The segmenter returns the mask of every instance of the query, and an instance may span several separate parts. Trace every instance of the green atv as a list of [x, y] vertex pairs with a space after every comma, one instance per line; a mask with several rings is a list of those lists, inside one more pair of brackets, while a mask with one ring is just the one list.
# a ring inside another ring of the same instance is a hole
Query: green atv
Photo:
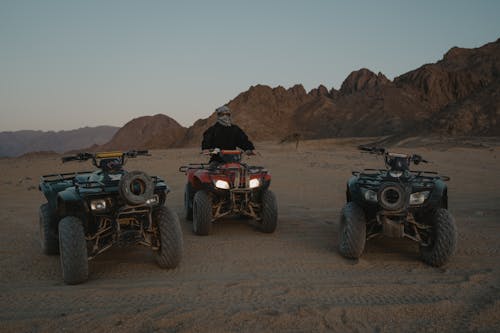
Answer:
[[39, 214], [41, 248], [46, 255], [60, 255], [64, 283], [77, 284], [88, 280], [88, 261], [110, 248], [141, 244], [151, 248], [155, 252], [158, 265], [163, 268], [175, 268], [181, 260], [183, 245], [180, 223], [177, 214], [165, 205], [168, 186], [161, 178], [138, 171], [127, 172], [122, 168], [127, 158], [134, 158], [141, 155], [149, 155], [147, 151], [130, 151], [124, 152], [82, 153], [62, 158], [62, 162], [91, 160], [97, 170], [93, 171], [52, 174], [42, 176], [39, 188], [46, 198], [48, 203], [41, 204]]

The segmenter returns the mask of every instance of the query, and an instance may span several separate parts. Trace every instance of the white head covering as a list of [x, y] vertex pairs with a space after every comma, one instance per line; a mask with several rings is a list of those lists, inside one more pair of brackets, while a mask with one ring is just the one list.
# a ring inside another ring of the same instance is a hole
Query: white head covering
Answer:
[[231, 111], [229, 107], [225, 105], [220, 107], [215, 110], [217, 114], [217, 122], [222, 125], [227, 127], [231, 126]]

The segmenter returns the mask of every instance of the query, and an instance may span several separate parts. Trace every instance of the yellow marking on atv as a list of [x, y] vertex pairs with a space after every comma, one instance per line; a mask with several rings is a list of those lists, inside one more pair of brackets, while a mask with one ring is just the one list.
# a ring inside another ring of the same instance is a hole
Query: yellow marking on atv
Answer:
[[96, 153], [95, 157], [98, 158], [114, 158], [121, 157], [123, 156], [123, 152], [117, 151], [113, 152], [102, 152]]

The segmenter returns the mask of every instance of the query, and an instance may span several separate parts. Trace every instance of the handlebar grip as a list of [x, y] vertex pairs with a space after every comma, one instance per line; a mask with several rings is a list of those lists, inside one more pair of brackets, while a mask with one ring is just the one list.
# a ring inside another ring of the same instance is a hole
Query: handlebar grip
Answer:
[[371, 152], [372, 150], [372, 148], [363, 146], [358, 146], [358, 149], [363, 151], [367, 151]]
[[140, 155], [142, 156], [147, 155], [149, 155], [148, 150], [132, 150], [124, 153], [124, 155], [130, 158], [134, 158]]
[[77, 159], [75, 156], [66, 156], [61, 158], [62, 162], [63, 163], [70, 162], [68, 161], [73, 161]]
[[368, 147], [360, 145], [358, 148], [360, 150], [369, 152], [375, 154], [383, 154], [387, 151], [386, 150], [385, 148], [377, 147]]
[[200, 153], [200, 154], [205, 155], [216, 155], [222, 152], [221, 151], [219, 148], [215, 148], [213, 149], [203, 149]]
[[94, 157], [94, 155], [90, 153], [79, 153], [79, 154], [71, 156], [68, 156], [62, 157], [62, 161], [63, 163], [71, 161], [84, 161], [90, 159]]

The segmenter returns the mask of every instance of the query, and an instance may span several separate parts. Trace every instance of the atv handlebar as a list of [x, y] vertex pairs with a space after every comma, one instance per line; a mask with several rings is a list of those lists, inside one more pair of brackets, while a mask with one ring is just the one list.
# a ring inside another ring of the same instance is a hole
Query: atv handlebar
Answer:
[[201, 154], [208, 155], [241, 155], [244, 153], [246, 153], [248, 155], [257, 155], [252, 151], [254, 150], [247, 151], [243, 151], [238, 149], [232, 150], [222, 150], [218, 148], [216, 148], [211, 150], [205, 151], [205, 150], [201, 152]]
[[358, 145], [358, 149], [364, 151], [374, 154], [382, 155], [386, 153], [386, 149], [381, 147], [369, 147], [360, 145], [359, 147]]
[[430, 162], [422, 158], [422, 156], [415, 154], [411, 156], [411, 159], [413, 163], [417, 165], [417, 164], [422, 163], [428, 163]]
[[126, 156], [130, 158], [134, 158], [138, 156], [151, 156], [151, 154], [149, 154], [148, 150], [133, 150], [123, 153]]
[[72, 161], [85, 161], [91, 159], [95, 162], [95, 160], [99, 159], [110, 158], [121, 158], [122, 160], [126, 157], [130, 158], [134, 158], [138, 156], [150, 156], [148, 150], [132, 150], [125, 152], [118, 151], [112, 152], [106, 152], [90, 153], [86, 152], [77, 154], [76, 155], [66, 156], [62, 157], [62, 162], [64, 163]]
[[85, 161], [92, 158], [93, 156], [93, 154], [87, 153], [81, 153], [74, 155], [70, 156], [66, 156], [62, 157], [62, 162], [65, 163], [71, 161]]
[[[358, 148], [360, 150], [365, 151], [369, 153], [379, 155], [383, 155], [387, 158], [392, 157], [391, 155], [395, 153], [390, 153], [386, 148], [380, 147], [369, 147], [360, 145]], [[399, 154], [402, 155], [406, 155], [409, 159], [409, 161], [413, 162], [416, 166], [420, 163], [429, 163], [429, 161], [422, 158], [422, 156], [415, 154], [411, 155], [403, 154]]]

